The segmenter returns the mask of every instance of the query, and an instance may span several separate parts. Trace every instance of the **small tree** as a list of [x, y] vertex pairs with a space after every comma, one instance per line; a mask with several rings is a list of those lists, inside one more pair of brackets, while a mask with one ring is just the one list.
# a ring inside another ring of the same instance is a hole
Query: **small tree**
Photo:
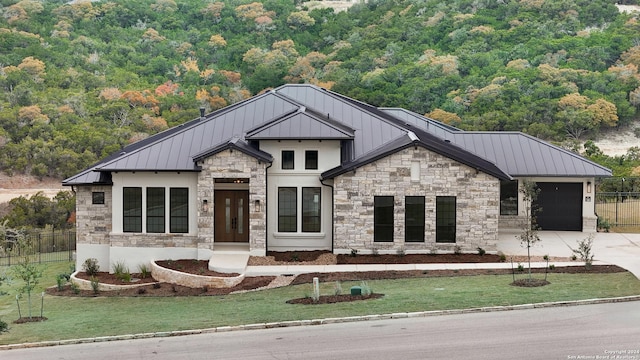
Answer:
[[527, 180], [524, 180], [519, 191], [522, 195], [523, 199], [523, 206], [525, 214], [525, 224], [522, 233], [516, 236], [521, 241], [521, 245], [527, 247], [528, 269], [529, 279], [531, 279], [531, 257], [530, 250], [533, 245], [540, 241], [538, 233], [538, 227], [535, 216], [537, 212], [541, 210], [535, 203], [536, 200], [540, 191], [535, 182]]
[[594, 234], [590, 234], [587, 238], [582, 240], [578, 241], [578, 249], [572, 249], [572, 251], [577, 257], [578, 255], [583, 262], [584, 260], [585, 268], [590, 269], [593, 263], [594, 255], [592, 251], [592, 247], [594, 238]]
[[21, 254], [19, 263], [15, 265], [12, 271], [16, 278], [22, 281], [23, 285], [18, 290], [20, 295], [27, 293], [28, 307], [28, 314], [29, 318], [32, 318], [31, 311], [32, 308], [31, 295], [39, 283], [40, 280], [43, 275], [43, 268], [37, 264], [32, 263], [33, 245], [23, 233], [19, 232], [17, 237], [16, 248], [19, 252]]

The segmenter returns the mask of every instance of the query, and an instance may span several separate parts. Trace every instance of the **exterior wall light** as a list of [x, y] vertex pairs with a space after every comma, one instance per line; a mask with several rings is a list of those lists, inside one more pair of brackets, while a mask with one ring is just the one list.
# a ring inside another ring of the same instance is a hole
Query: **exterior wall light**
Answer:
[[592, 185], [590, 181], [588, 182], [587, 183], [587, 193], [591, 193], [591, 189], [592, 191], [591, 187]]
[[254, 208], [255, 212], [261, 212], [261, 203], [259, 199], [255, 200], [254, 204]]
[[208, 199], [203, 199], [202, 202], [202, 212], [204, 213], [208, 213], [209, 209]]

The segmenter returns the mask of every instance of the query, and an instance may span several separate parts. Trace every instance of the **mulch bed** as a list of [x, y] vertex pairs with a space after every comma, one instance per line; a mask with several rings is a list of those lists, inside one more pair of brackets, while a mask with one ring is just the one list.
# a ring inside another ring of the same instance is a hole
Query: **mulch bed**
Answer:
[[96, 293], [91, 290], [80, 290], [74, 291], [70, 285], [66, 285], [59, 291], [56, 286], [46, 289], [46, 294], [57, 296], [84, 297], [166, 297], [189, 296], [203, 296], [226, 295], [232, 292], [257, 289], [268, 285], [276, 277], [270, 276], [263, 276], [261, 277], [252, 277], [246, 278], [236, 286], [228, 288], [193, 288], [165, 283], [159, 283], [152, 279], [153, 283], [149, 283], [135, 288], [125, 289], [110, 291], [99, 291]]
[[292, 304], [314, 305], [323, 304], [328, 304], [344, 302], [358, 301], [381, 298], [385, 295], [374, 293], [369, 295], [352, 295], [348, 294], [332, 295], [326, 295], [320, 296], [318, 300], [314, 302], [313, 298], [309, 297], [300, 298], [289, 300], [285, 303]]
[[[460, 253], [462, 254], [409, 254], [399, 255], [395, 254], [361, 255], [340, 254], [336, 255], [338, 265], [349, 264], [406, 264], [429, 263], [496, 263], [501, 262], [501, 256], [493, 254], [486, 254], [482, 255], [476, 254]], [[298, 262], [315, 261], [321, 254], [332, 253], [329, 251], [295, 251], [279, 252], [269, 251], [266, 256], [273, 256], [276, 261], [290, 262], [294, 264]]]
[[[131, 274], [138, 280], [132, 284], [145, 284], [135, 288], [109, 291], [73, 290], [70, 285], [66, 285], [59, 291], [56, 286], [46, 290], [47, 294], [61, 296], [107, 297], [188, 296], [200, 296], [223, 295], [238, 291], [251, 290], [267, 286], [275, 277], [273, 276], [247, 277], [239, 284], [230, 288], [194, 288], [157, 282], [151, 278], [140, 278], [140, 274]], [[292, 285], [312, 283], [314, 277], [318, 277], [321, 282], [378, 280], [387, 279], [442, 277], [482, 275], [504, 275], [513, 273], [511, 269], [467, 269], [465, 270], [423, 270], [314, 273], [298, 275], [293, 281]], [[487, 254], [483, 255], [473, 254], [426, 254], [420, 255], [408, 254], [403, 256], [397, 255], [338, 255], [338, 264], [373, 264], [380, 263], [393, 264], [428, 263], [470, 263], [499, 262], [499, 256]], [[224, 274], [208, 271], [208, 261], [188, 260], [174, 260], [170, 261], [158, 261], [159, 265], [176, 270], [194, 274], [212, 276], [237, 276], [237, 274]], [[548, 273], [606, 273], [625, 272], [626, 270], [614, 265], [596, 265], [588, 269], [583, 266], [557, 267], [547, 270]], [[274, 256], [276, 261], [287, 261], [292, 263], [315, 260], [328, 251], [300, 251], [298, 252], [269, 252], [267, 256]], [[367, 296], [337, 295], [323, 296], [316, 302], [309, 298], [293, 299], [291, 303], [305, 303], [309, 301], [314, 304], [371, 299], [383, 296], [383, 294], [372, 294]], [[109, 284], [125, 284], [113, 274], [101, 272], [96, 277], [99, 282]], [[82, 272], [77, 274], [78, 278], [90, 280], [90, 276]], [[532, 269], [532, 273], [544, 273], [546, 269]], [[527, 270], [522, 273], [516, 270], [516, 274], [524, 274]]]

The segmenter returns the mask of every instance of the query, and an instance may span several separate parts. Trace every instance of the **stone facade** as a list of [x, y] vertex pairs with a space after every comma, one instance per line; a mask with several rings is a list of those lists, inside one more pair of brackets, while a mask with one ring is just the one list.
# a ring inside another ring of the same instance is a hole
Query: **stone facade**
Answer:
[[[79, 186], [76, 190], [76, 217], [77, 243], [80, 244], [105, 245], [110, 245], [110, 240], [109, 235], [112, 230], [112, 190], [111, 186]], [[100, 192], [104, 193], [104, 204], [93, 204], [93, 192]]]
[[[249, 179], [249, 245], [252, 255], [266, 255], [266, 249], [266, 206], [266, 169], [269, 164], [260, 161], [239, 151], [225, 150], [197, 163], [202, 169], [198, 177], [198, 200], [207, 199], [212, 205], [215, 186], [215, 179], [233, 179], [238, 178]], [[198, 218], [199, 237], [201, 241], [200, 248], [213, 250], [214, 242], [214, 220], [212, 212], [206, 213], [199, 211]], [[256, 209], [255, 203], [260, 202], [260, 211]]]
[[[334, 180], [334, 251], [343, 253], [355, 249], [365, 252], [375, 249], [381, 253], [403, 251], [410, 253], [438, 251], [453, 251], [457, 247], [466, 252], [475, 252], [479, 246], [488, 251], [495, 251], [498, 237], [499, 197], [499, 179], [418, 146], [405, 149], [353, 171], [339, 176]], [[436, 196], [456, 196], [456, 243], [435, 243]], [[405, 196], [425, 196], [425, 242], [404, 242], [404, 208]], [[374, 196], [394, 196], [394, 242], [374, 242]]]

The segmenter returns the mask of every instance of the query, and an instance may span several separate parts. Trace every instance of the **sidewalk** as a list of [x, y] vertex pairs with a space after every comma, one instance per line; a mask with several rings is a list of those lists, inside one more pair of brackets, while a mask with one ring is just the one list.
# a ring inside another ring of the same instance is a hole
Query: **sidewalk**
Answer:
[[[307, 273], [343, 272], [427, 270], [498, 269], [510, 269], [512, 265], [509, 261], [505, 263], [452, 263], [430, 264], [376, 264], [354, 265], [286, 265], [264, 266], [247, 266], [245, 276], [264, 276], [295, 275]], [[640, 234], [604, 233], [594, 233], [593, 252], [595, 256], [594, 265], [617, 265], [628, 270], [640, 279]], [[560, 257], [572, 257], [572, 248], [578, 248], [578, 241], [587, 238], [589, 234], [578, 232], [539, 231], [540, 241], [531, 248], [531, 256], [541, 256], [546, 255]], [[519, 232], [500, 232], [497, 250], [507, 255], [527, 255], [527, 249], [521, 245], [516, 236]], [[549, 265], [559, 266], [585, 266], [580, 260], [571, 262], [550, 262]], [[546, 262], [531, 263], [532, 268], [543, 268], [547, 266]]]

